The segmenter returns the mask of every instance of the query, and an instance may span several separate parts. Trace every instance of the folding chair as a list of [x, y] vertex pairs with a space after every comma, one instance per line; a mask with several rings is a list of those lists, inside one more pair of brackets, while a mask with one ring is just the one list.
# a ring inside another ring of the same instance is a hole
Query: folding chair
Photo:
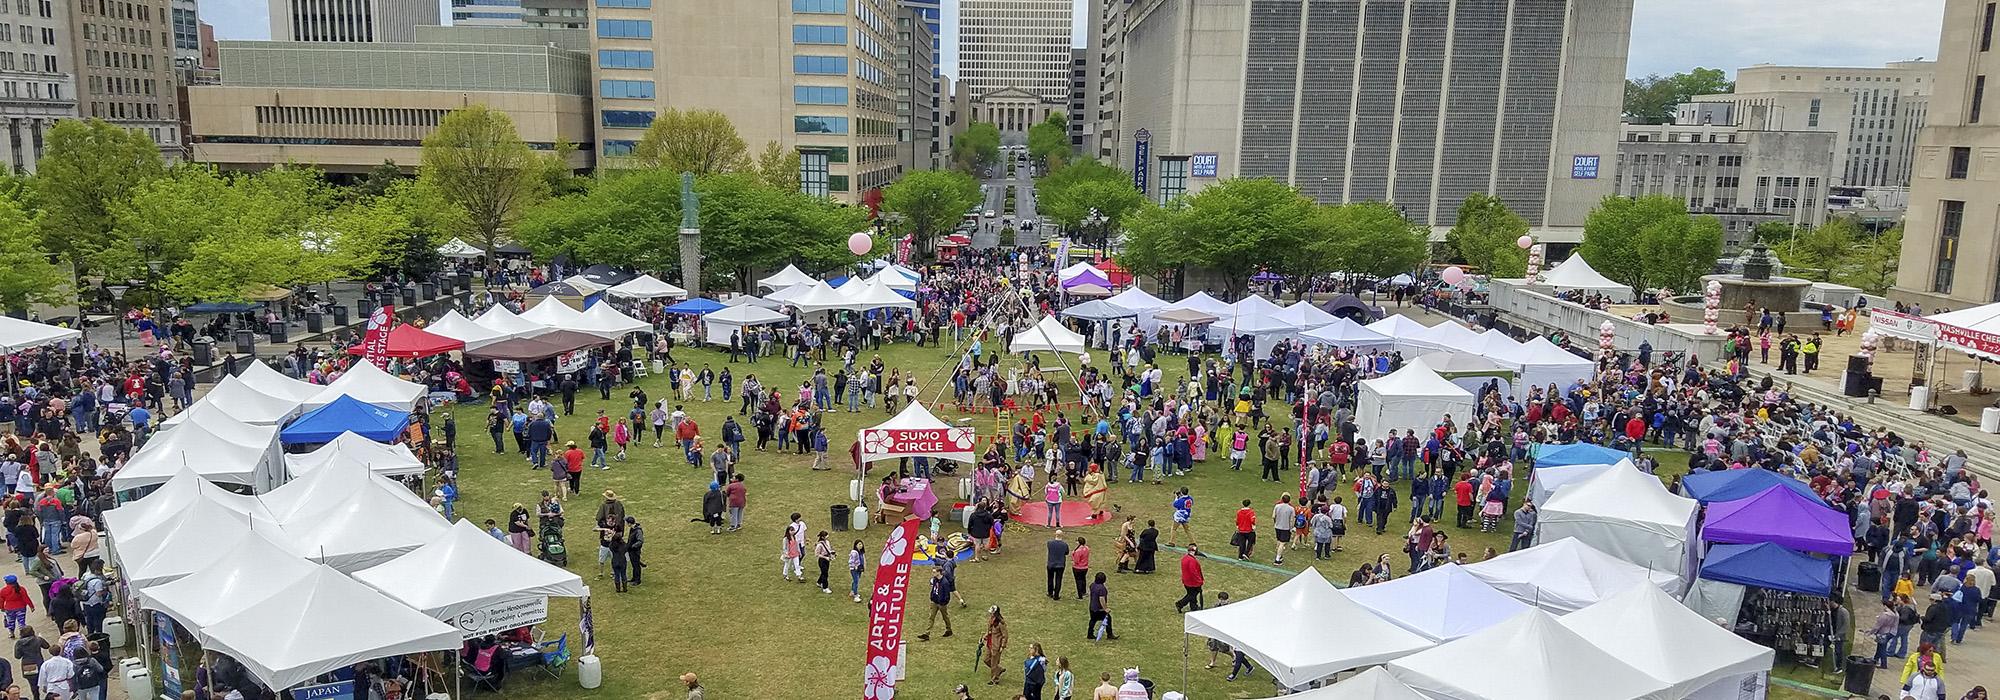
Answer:
[[564, 669], [572, 658], [567, 645], [567, 634], [563, 634], [558, 640], [551, 642], [543, 642], [537, 646], [542, 651], [542, 670], [556, 678], [560, 678]]

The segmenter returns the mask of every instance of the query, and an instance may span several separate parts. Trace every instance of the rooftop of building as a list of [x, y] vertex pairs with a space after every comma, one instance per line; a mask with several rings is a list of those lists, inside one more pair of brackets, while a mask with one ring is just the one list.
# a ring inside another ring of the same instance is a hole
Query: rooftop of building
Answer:
[[[258, 41], [218, 41], [224, 86], [238, 87], [274, 87], [523, 92], [590, 95], [589, 58], [587, 52], [563, 48], [553, 43], [525, 43], [527, 36], [562, 31], [536, 28], [471, 27], [430, 27], [447, 31], [421, 34], [438, 41], [399, 43], [346, 43]], [[524, 44], [482, 43], [477, 37], [495, 32], [522, 38]]]

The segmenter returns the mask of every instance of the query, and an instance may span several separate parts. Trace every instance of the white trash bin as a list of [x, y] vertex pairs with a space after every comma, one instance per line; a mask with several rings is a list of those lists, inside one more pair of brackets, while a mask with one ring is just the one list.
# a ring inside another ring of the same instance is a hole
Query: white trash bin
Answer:
[[103, 624], [103, 628], [109, 639], [109, 643], [112, 648], [124, 648], [128, 642], [128, 629], [122, 617], [118, 616], [105, 617]]
[[2000, 408], [1989, 407], [1982, 410], [1980, 425], [1980, 431], [1991, 434], [2000, 434]]
[[1982, 380], [1983, 376], [1981, 370], [1977, 369], [1971, 369], [1962, 371], [1962, 377], [1961, 386], [1970, 391], [1978, 389], [1982, 387]]
[[973, 493], [973, 480], [970, 478], [960, 478], [958, 481], [958, 491], [960, 499], [971, 500]]
[[1931, 390], [1930, 386], [1916, 386], [1911, 388], [1909, 407], [1911, 410], [1922, 411], [1927, 409]]
[[850, 524], [850, 529], [856, 531], [866, 530], [869, 522], [868, 508], [864, 505], [858, 505], [851, 511]]
[[144, 665], [126, 667], [123, 671], [123, 683], [127, 698], [144, 698], [151, 697], [153, 693], [152, 683], [149, 671]]
[[850, 483], [849, 495], [848, 500], [853, 501], [860, 501], [862, 498], [863, 488], [861, 479], [852, 479]]
[[602, 669], [600, 657], [594, 655], [586, 655], [576, 659], [578, 682], [583, 689], [595, 689], [601, 686], [602, 678]]

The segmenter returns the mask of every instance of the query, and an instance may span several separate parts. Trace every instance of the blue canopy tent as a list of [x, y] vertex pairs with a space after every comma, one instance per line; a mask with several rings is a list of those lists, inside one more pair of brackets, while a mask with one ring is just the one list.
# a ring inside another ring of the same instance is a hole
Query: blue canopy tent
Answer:
[[729, 307], [719, 302], [704, 298], [693, 298], [667, 307], [663, 310], [668, 313], [690, 315], [704, 315]]
[[328, 443], [344, 432], [353, 432], [370, 440], [387, 443], [400, 436], [410, 420], [410, 412], [389, 409], [367, 403], [343, 394], [327, 405], [301, 415], [280, 432], [281, 443], [288, 445]]
[[846, 283], [851, 277], [844, 275], [842, 276], [826, 280], [828, 285], [837, 288]]
[[1833, 581], [1833, 561], [1789, 549], [1780, 545], [1766, 542], [1757, 544], [1718, 544], [1709, 549], [1700, 571], [1699, 578], [1820, 596], [1830, 595]]
[[1773, 486], [1783, 486], [1803, 496], [1818, 500], [1817, 496], [1806, 483], [1759, 467], [1752, 468], [1705, 472], [1686, 475], [1681, 481], [1681, 494], [1705, 504], [1715, 502], [1736, 500], [1753, 496]]
[[1630, 458], [1631, 454], [1625, 451], [1588, 443], [1575, 443], [1571, 444], [1543, 444], [1537, 445], [1534, 458], [1534, 466], [1541, 467], [1564, 466], [1590, 464], [1616, 464], [1621, 460]]

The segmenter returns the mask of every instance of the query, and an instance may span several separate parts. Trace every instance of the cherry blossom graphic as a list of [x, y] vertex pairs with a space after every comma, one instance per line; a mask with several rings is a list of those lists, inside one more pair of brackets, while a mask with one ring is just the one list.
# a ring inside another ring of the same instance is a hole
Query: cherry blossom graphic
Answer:
[[955, 427], [948, 430], [948, 438], [955, 447], [961, 450], [969, 450], [973, 448], [975, 443], [974, 431], [970, 428]]
[[863, 446], [863, 451], [869, 454], [884, 454], [889, 452], [894, 444], [894, 440], [889, 431], [872, 431], [865, 435]]
[[871, 660], [864, 670], [864, 700], [891, 700], [895, 697], [897, 677], [899, 672], [892, 656], [878, 656]]
[[910, 548], [910, 543], [906, 538], [906, 528], [899, 526], [892, 530], [881, 551], [880, 566], [886, 567], [895, 565], [899, 559]]

